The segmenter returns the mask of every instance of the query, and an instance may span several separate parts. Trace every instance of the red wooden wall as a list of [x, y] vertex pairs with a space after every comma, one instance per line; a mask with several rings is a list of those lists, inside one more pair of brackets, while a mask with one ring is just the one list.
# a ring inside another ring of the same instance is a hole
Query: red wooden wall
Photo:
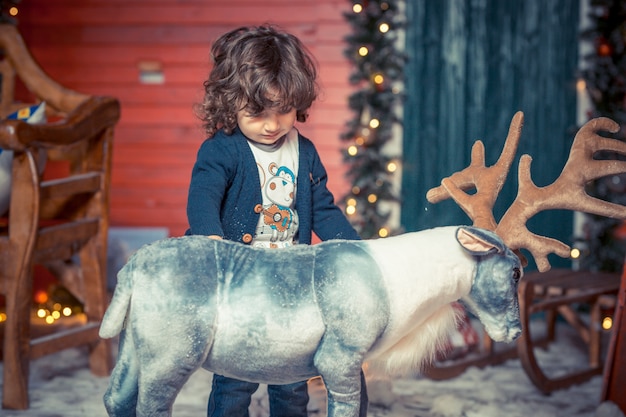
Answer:
[[[348, 80], [351, 67], [343, 55], [345, 35], [351, 30], [341, 14], [351, 6], [347, 0], [91, 0], [24, 0], [19, 4], [18, 26], [35, 59], [51, 77], [68, 88], [87, 93], [117, 96], [121, 102], [123, 114], [115, 135], [111, 205], [111, 226], [168, 227], [172, 236], [181, 235], [187, 227], [185, 208], [188, 183], [196, 152], [204, 137], [199, 121], [193, 114], [192, 105], [200, 100], [203, 83], [210, 69], [209, 50], [211, 42], [221, 34], [240, 25], [272, 23], [300, 37], [318, 59], [322, 96], [314, 105], [308, 122], [297, 127], [315, 142], [329, 173], [329, 186], [338, 199], [348, 188], [342, 164], [340, 135], [347, 120], [352, 116], [346, 102], [351, 90]], [[165, 81], [161, 84], [140, 83], [141, 70], [159, 70]]]

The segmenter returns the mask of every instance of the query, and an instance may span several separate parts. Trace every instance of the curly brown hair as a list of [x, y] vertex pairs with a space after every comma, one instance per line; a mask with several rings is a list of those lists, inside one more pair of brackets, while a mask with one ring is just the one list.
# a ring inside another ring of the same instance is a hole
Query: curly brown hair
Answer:
[[276, 109], [284, 113], [296, 108], [296, 120], [303, 123], [307, 117], [307, 112], [318, 93], [316, 64], [312, 56], [298, 38], [293, 35], [278, 30], [270, 25], [241, 27], [226, 33], [216, 40], [211, 49], [211, 54], [214, 64], [207, 80], [203, 83], [205, 91], [203, 102], [197, 106], [197, 112], [209, 139], [221, 128], [229, 135], [237, 125], [236, 116], [239, 110], [245, 109], [251, 114], [260, 114], [266, 109]]

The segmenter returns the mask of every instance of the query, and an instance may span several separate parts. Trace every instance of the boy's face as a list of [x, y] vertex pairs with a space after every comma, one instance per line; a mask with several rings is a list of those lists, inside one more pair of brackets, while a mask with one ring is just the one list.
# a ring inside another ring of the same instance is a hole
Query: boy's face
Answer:
[[251, 114], [245, 109], [237, 111], [237, 123], [242, 132], [248, 139], [261, 144], [271, 145], [275, 143], [290, 131], [294, 125], [296, 120], [296, 109], [292, 109], [287, 112], [283, 112], [276, 109], [267, 109], [259, 114]]

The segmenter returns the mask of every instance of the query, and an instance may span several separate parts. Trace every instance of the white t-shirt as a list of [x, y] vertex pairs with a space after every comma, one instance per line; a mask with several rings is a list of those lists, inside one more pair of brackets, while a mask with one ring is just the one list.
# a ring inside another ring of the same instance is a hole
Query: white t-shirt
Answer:
[[299, 155], [297, 130], [293, 128], [288, 134], [272, 145], [266, 145], [248, 141], [250, 147], [253, 153], [258, 167], [263, 201], [263, 210], [260, 215], [252, 245], [257, 247], [280, 248], [291, 246], [295, 244], [294, 237], [298, 229], [298, 216], [295, 210], [295, 200], [297, 188], [298, 156]]

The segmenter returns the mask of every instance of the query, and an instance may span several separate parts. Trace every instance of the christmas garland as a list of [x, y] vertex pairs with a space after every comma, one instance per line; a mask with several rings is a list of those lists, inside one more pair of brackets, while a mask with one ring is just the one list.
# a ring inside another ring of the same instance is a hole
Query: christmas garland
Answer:
[[[626, 2], [619, 0], [590, 0], [589, 27], [582, 34], [582, 40], [589, 41], [593, 47], [590, 53], [584, 56], [585, 68], [580, 72], [593, 107], [588, 113], [589, 118], [602, 116], [611, 118], [622, 126], [622, 131], [616, 136], [623, 140], [626, 123]], [[626, 250], [626, 240], [622, 221], [598, 216], [589, 216], [590, 221], [586, 225], [583, 245], [586, 246], [580, 261], [581, 268], [586, 269], [620, 272], [623, 267]], [[602, 199], [621, 204], [626, 204], [626, 176], [609, 176], [593, 182], [589, 187], [588, 193]], [[611, 159], [625, 159], [619, 155], [607, 153], [596, 157]]]
[[352, 27], [352, 32], [346, 39], [348, 46], [344, 53], [355, 67], [349, 81], [359, 89], [349, 97], [349, 107], [353, 110], [355, 117], [347, 123], [346, 131], [340, 137], [348, 144], [343, 153], [348, 167], [347, 176], [352, 182], [352, 189], [343, 199], [348, 217], [363, 238], [384, 237], [398, 233], [395, 227], [388, 224], [391, 210], [390, 205], [399, 201], [394, 180], [400, 168], [400, 158], [395, 151], [388, 146], [394, 135], [393, 127], [402, 123], [397, 111], [401, 102], [400, 86], [403, 79], [403, 69], [406, 57], [398, 48], [398, 35], [402, 25], [403, 13], [399, 10], [397, 1], [352, 1], [352, 10], [343, 15]]

